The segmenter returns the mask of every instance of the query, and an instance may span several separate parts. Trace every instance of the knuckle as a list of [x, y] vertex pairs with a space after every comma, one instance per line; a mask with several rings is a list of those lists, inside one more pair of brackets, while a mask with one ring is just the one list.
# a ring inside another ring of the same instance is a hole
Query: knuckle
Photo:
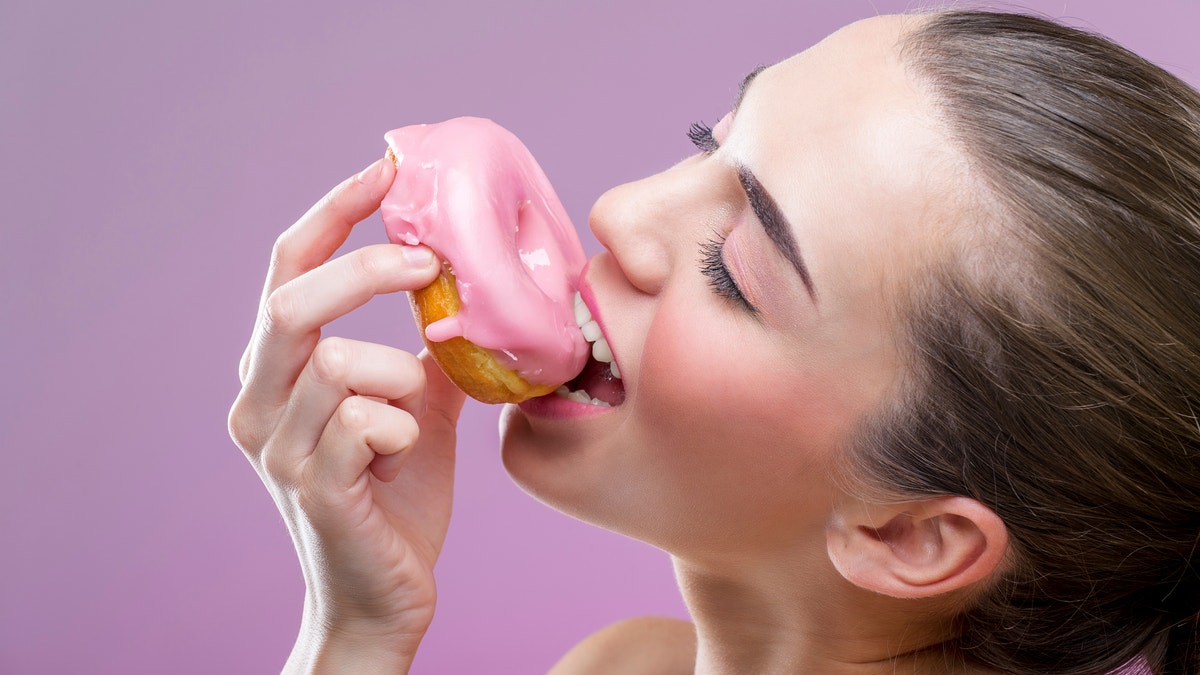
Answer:
[[289, 259], [292, 255], [294, 247], [294, 237], [292, 229], [289, 228], [281, 233], [276, 239], [273, 245], [271, 253], [271, 265], [276, 266], [281, 262]]
[[250, 378], [253, 359], [253, 354], [254, 337], [252, 334], [251, 341], [244, 350], [239, 363], [238, 370], [239, 382], [245, 388]]
[[296, 299], [293, 294], [289, 292], [286, 285], [271, 291], [263, 307], [262, 327], [265, 333], [271, 335], [278, 335], [288, 331], [296, 321], [298, 310]]
[[285, 489], [294, 486], [293, 474], [294, 470], [291, 459], [287, 457], [286, 453], [275, 451], [268, 447], [262, 454], [259, 460], [263, 474], [271, 479], [272, 484]]
[[357, 396], [352, 396], [343, 400], [336, 412], [337, 425], [351, 433], [360, 433], [366, 430], [370, 424], [370, 411], [366, 400]]
[[380, 455], [393, 455], [407, 452], [415, 446], [419, 437], [419, 427], [415, 419], [410, 415], [394, 408], [388, 410], [388, 416], [378, 424], [361, 433], [368, 447]]
[[260, 426], [247, 409], [244, 397], [238, 396], [230, 410], [227, 421], [227, 427], [231, 438], [242, 451], [249, 456], [255, 456], [261, 447], [261, 436], [259, 430]]
[[331, 211], [336, 213], [341, 211], [344, 207], [346, 199], [346, 184], [344, 183], [336, 186], [322, 196], [314, 206], [312, 210], [318, 212], [322, 212]]
[[371, 281], [382, 279], [394, 274], [393, 256], [388, 254], [392, 252], [386, 247], [377, 246], [360, 249], [352, 257], [352, 273], [361, 279]]
[[351, 347], [349, 342], [342, 338], [336, 337], [330, 337], [321, 340], [313, 351], [311, 361], [313, 374], [318, 381], [326, 384], [343, 382], [349, 373], [351, 361]]

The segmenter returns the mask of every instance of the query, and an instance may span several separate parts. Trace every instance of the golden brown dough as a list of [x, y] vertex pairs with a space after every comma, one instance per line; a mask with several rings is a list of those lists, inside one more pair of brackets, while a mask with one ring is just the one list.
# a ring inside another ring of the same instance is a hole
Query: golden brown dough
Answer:
[[424, 337], [426, 327], [433, 322], [458, 313], [460, 304], [453, 273], [449, 266], [444, 264], [442, 272], [436, 280], [425, 288], [409, 293], [413, 313], [425, 343], [433, 358], [454, 384], [471, 397], [486, 403], [515, 403], [553, 392], [558, 387], [551, 385], [536, 385], [528, 382], [515, 372], [499, 363], [489, 350], [478, 346], [462, 337], [456, 337], [443, 342], [433, 342]]

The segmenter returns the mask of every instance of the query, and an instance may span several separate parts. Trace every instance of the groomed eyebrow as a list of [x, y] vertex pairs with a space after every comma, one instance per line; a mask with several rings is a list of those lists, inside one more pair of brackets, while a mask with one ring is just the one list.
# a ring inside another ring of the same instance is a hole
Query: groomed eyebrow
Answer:
[[765, 65], [759, 65], [744, 77], [739, 86], [738, 93], [733, 108], [733, 113], [736, 117], [736, 112], [740, 106], [743, 99], [750, 85], [755, 78], [769, 66]]
[[774, 200], [748, 168], [739, 164], [737, 170], [741, 185], [746, 195], [751, 208], [763, 226], [770, 240], [796, 271], [814, 303], [817, 301], [816, 291], [806, 265], [793, 235], [791, 225]]

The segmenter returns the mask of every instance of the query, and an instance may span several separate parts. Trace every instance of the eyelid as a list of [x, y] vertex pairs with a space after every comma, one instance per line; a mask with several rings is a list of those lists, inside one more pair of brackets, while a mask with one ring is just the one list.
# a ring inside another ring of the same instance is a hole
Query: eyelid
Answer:
[[792, 233], [793, 229], [787, 218], [777, 204], [748, 167], [739, 164], [737, 169], [738, 177], [751, 209], [762, 226], [771, 242], [783, 257], [793, 268], [800, 279], [813, 302], [817, 301], [817, 292], [803, 256]]
[[732, 111], [721, 118], [712, 128], [712, 135], [718, 146], [724, 143], [728, 137], [734, 116]]
[[734, 303], [757, 319], [761, 314], [760, 310], [749, 300], [732, 274], [724, 259], [726, 235], [715, 231], [708, 240], [701, 243], [700, 272], [708, 278], [708, 284], [714, 293]]

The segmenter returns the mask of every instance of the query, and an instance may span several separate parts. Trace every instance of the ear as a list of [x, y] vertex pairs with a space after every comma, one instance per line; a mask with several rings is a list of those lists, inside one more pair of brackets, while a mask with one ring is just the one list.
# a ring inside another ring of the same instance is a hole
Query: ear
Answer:
[[926, 598], [966, 587], [992, 574], [1003, 561], [1008, 544], [1006, 528], [998, 516], [978, 501], [963, 497], [941, 497], [909, 503], [877, 505], [847, 502], [845, 508], [839, 508], [826, 531], [828, 555], [839, 573], [850, 582], [862, 588], [897, 598]]

